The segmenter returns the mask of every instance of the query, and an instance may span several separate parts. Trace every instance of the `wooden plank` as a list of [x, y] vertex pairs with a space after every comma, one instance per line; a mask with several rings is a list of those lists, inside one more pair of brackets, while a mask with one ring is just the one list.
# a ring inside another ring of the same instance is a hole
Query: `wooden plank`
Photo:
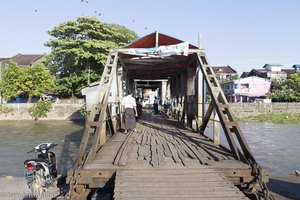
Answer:
[[[123, 156], [127, 156], [126, 153], [126, 149], [129, 143], [129, 138], [131, 137], [132, 133], [133, 132], [126, 134], [128, 135], [122, 145], [118, 152], [118, 153], [113, 163], [113, 164], [120, 165], [124, 165], [127, 163], [124, 163], [124, 157], [122, 161], [121, 160]], [[125, 150], [125, 154], [124, 152]]]
[[133, 141], [135, 140], [137, 133], [135, 132], [131, 132], [130, 134], [129, 132], [129, 137], [127, 138], [126, 139], [127, 142], [125, 147], [124, 148], [121, 156], [118, 163], [119, 166], [123, 166], [127, 164], [128, 159], [129, 155], [130, 154], [133, 147]]
[[[151, 200], [182, 200], [182, 197], [151, 197]], [[216, 200], [216, 198], [217, 197], [200, 197], [202, 198], [196, 197], [186, 197], [183, 199], [188, 200]], [[225, 197], [218, 197], [217, 199], [220, 200], [240, 200], [249, 199], [245, 197], [229, 197], [231, 198]], [[119, 197], [114, 199], [119, 200], [145, 200], [145, 198], [143, 197], [130, 197], [130, 199], [127, 197]]]
[[166, 142], [165, 138], [162, 136], [160, 132], [158, 133], [158, 137], [162, 145], [164, 154], [166, 157], [172, 157], [172, 154], [170, 149]]
[[199, 169], [199, 173], [193, 173], [198, 170], [162, 170], [158, 169], [154, 170], [125, 170], [117, 171], [115, 188], [114, 191], [114, 199], [162, 199], [166, 198], [173, 199], [187, 199], [191, 198], [200, 199], [204, 198], [217, 199], [224, 199], [228, 200], [235, 199], [246, 199], [243, 193], [241, 192], [218, 171], [210, 168], [204, 168], [203, 171]]
[[151, 159], [150, 163], [153, 167], [157, 167], [159, 165], [158, 160], [158, 156], [156, 144], [155, 138], [152, 137], [150, 142], [151, 144], [151, 149], [150, 147], [151, 151]]
[[157, 146], [158, 163], [159, 166], [165, 165], [166, 163], [163, 151], [163, 148], [161, 143], [157, 137], [155, 137], [155, 139]]
[[173, 144], [169, 142], [167, 142], [167, 144], [172, 154], [172, 158], [174, 159], [175, 163], [177, 163], [181, 162], [181, 160], [178, 155], [177, 151]]

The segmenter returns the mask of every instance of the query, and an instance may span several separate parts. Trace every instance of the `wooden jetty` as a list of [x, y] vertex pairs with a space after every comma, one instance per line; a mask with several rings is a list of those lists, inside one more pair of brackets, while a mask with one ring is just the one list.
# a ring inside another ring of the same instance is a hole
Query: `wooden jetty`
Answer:
[[[180, 49], [177, 45], [183, 41], [155, 32], [119, 49], [110, 51], [97, 92], [97, 98], [88, 118], [74, 167], [68, 174], [70, 189], [64, 199], [88, 199], [96, 191], [109, 190], [113, 195], [111, 199], [126, 199], [130, 200], [147, 199], [270, 199], [267, 186], [268, 178], [267, 174], [257, 163], [237, 123], [211, 67], [208, 63], [203, 49], [188, 44], [187, 54], [177, 51], [159, 52], [150, 52], [136, 53], [135, 49], [139, 50], [166, 45], [171, 45], [167, 49], [173, 48]], [[137, 123], [137, 131], [126, 134], [120, 132], [121, 124], [120, 100], [127, 89], [138, 89], [141, 80], [163, 80], [168, 80], [168, 87], [160, 87], [160, 91], [165, 89], [173, 101], [172, 118], [153, 113], [149, 110], [142, 113]], [[210, 121], [221, 126], [227, 141], [229, 149], [219, 144], [220, 138], [219, 133], [216, 129], [212, 139], [205, 135], [206, 127]], [[206, 88], [212, 98], [206, 109], [205, 105], [204, 92]], [[193, 124], [197, 124], [196, 128], [192, 129]]]

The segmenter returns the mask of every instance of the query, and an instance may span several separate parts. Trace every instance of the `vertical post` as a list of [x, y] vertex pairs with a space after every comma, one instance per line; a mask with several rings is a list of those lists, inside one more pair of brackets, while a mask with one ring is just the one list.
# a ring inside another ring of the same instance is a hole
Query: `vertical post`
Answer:
[[203, 75], [200, 69], [201, 66], [198, 67], [197, 80], [197, 109], [197, 119], [198, 117], [197, 123], [198, 127], [197, 128], [197, 132], [199, 129], [201, 124], [202, 124], [204, 113], [203, 104], [204, 106], [204, 101], [203, 92], [204, 88], [203, 79]]
[[214, 110], [214, 114], [213, 127], [213, 138], [214, 144], [219, 145], [220, 143], [220, 126], [219, 117], [216, 111], [217, 110]]
[[166, 104], [166, 99], [167, 93], [166, 95], [167, 91], [167, 81], [162, 81], [161, 84], [162, 82], [161, 89], [162, 87], [161, 92], [161, 96], [162, 104], [163, 106], [165, 102]]
[[198, 48], [201, 49], [202, 47], [201, 40], [202, 36], [201, 33], [198, 33]]
[[[204, 117], [204, 112], [205, 94], [204, 85], [205, 87], [204, 78], [202, 72], [200, 68], [203, 66], [199, 66], [197, 70], [198, 70], [197, 77], [197, 91], [198, 89], [197, 96], [197, 109], [198, 107], [197, 114], [197, 119], [198, 117], [197, 123], [198, 127], [196, 128], [198, 132], [201, 125]], [[202, 36], [201, 33], [198, 33], [198, 48], [201, 49], [202, 47], [201, 40]]]
[[155, 47], [158, 47], [159, 40], [158, 36], [158, 32], [156, 30], [155, 33]]
[[[0, 80], [2, 80], [2, 63], [0, 60]], [[3, 101], [2, 92], [0, 92], [0, 100], [1, 106], [3, 103]]]

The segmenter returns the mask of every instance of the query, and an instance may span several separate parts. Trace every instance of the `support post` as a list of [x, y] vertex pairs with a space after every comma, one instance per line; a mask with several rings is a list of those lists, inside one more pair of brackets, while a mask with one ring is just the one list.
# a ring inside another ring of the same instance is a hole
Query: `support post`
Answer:
[[197, 80], [197, 125], [196, 129], [198, 132], [201, 124], [202, 124], [204, 115], [204, 98], [203, 94], [204, 92], [203, 75], [200, 69], [201, 66], [198, 67]]
[[214, 110], [214, 114], [213, 127], [213, 138], [214, 144], [219, 145], [220, 143], [220, 126], [219, 117], [216, 111], [217, 110]]
[[155, 33], [155, 47], [158, 47], [159, 40], [158, 36], [158, 32], [156, 30]]

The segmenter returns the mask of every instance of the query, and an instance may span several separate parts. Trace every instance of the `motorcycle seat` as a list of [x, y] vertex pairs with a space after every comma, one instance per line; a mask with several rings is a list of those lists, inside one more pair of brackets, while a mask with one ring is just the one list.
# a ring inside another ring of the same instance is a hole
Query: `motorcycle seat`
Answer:
[[24, 161], [24, 164], [26, 164], [26, 163], [31, 161], [38, 162], [42, 162], [48, 164], [46, 165], [51, 165], [51, 164], [48, 160], [42, 159], [28, 159]]

